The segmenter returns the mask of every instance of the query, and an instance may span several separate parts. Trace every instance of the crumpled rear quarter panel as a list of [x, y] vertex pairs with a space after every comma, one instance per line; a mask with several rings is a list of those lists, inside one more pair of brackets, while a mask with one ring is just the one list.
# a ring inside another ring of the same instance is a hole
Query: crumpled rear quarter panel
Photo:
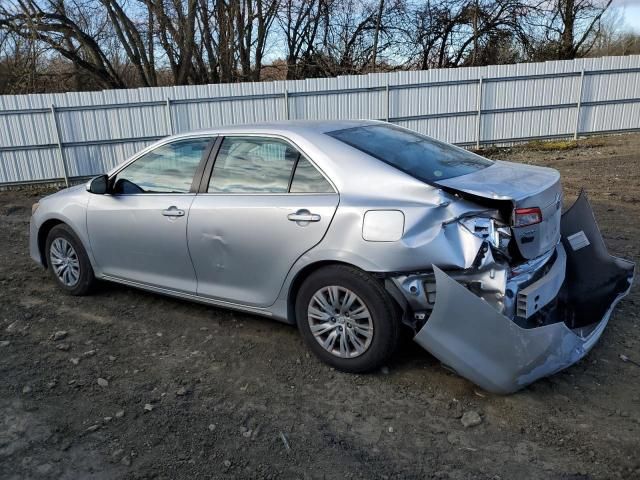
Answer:
[[[562, 217], [562, 244], [557, 248], [564, 248], [567, 255], [566, 279], [560, 295], [564, 300], [553, 314], [557, 316], [555, 323], [535, 328], [522, 328], [435, 266], [436, 298], [434, 309], [428, 321], [416, 335], [415, 341], [459, 374], [488, 391], [505, 394], [514, 392], [540, 378], [549, 376], [573, 364], [586, 355], [600, 337], [609, 320], [614, 307], [630, 290], [635, 268], [633, 263], [608, 254], [586, 196], [582, 193], [575, 204]], [[590, 244], [574, 250], [566, 238], [582, 231]]]

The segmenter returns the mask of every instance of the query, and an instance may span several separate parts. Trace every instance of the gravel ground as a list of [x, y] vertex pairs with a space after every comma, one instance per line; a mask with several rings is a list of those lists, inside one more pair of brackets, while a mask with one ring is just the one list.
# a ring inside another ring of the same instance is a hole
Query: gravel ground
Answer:
[[[90, 297], [75, 298], [62, 295], [45, 272], [31, 262], [27, 249], [30, 206], [44, 191], [24, 190], [0, 193], [0, 479], [45, 478], [81, 479], [141, 478], [432, 478], [543, 479], [640, 478], [640, 366], [621, 360], [620, 354], [640, 362], [640, 299], [638, 287], [618, 307], [598, 346], [580, 363], [509, 397], [489, 394], [442, 368], [434, 358], [409, 341], [381, 372], [361, 376], [338, 373], [309, 356], [295, 328], [256, 317], [171, 299], [107, 283]], [[593, 138], [570, 150], [505, 149], [486, 152], [493, 157], [551, 166], [562, 171], [567, 201], [573, 201], [581, 186], [586, 186], [611, 253], [637, 260], [640, 250], [640, 135]]]

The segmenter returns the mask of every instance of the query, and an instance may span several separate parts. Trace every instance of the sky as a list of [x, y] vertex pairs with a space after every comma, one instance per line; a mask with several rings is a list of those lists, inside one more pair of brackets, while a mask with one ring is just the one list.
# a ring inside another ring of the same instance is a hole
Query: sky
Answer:
[[623, 11], [624, 27], [637, 33], [640, 33], [640, 0], [613, 0], [612, 7], [619, 8]]

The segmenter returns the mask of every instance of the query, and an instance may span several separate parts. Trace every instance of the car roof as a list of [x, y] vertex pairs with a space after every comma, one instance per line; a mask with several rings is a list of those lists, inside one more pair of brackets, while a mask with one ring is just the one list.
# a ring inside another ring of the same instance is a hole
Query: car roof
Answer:
[[293, 133], [297, 134], [314, 133], [324, 133], [337, 130], [368, 125], [374, 125], [381, 122], [373, 120], [290, 120], [288, 121], [280, 121], [259, 123], [241, 124], [208, 128], [176, 135], [173, 137], [187, 136], [198, 134], [250, 133], [263, 133], [282, 134]]

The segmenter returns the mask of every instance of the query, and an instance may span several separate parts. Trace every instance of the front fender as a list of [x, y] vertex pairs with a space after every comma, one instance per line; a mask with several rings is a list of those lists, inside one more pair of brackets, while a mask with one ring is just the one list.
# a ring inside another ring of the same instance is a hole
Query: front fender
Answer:
[[32, 216], [30, 222], [30, 237], [29, 244], [30, 256], [38, 263], [42, 265], [42, 254], [38, 240], [41, 228], [48, 222], [53, 221], [67, 224], [75, 233], [85, 249], [95, 271], [96, 266], [90, 246], [86, 220], [86, 213], [90, 195], [83, 185], [64, 190], [45, 198], [40, 201], [40, 206]]

